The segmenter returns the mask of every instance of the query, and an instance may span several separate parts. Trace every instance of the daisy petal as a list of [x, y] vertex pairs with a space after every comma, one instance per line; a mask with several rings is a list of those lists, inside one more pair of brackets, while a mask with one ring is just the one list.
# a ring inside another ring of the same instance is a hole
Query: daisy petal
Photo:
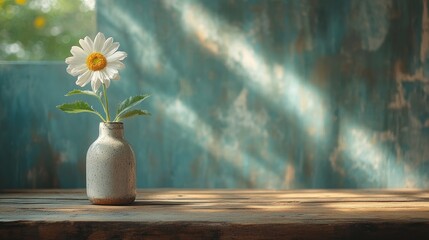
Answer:
[[109, 89], [110, 83], [110, 79], [106, 78], [108, 79], [105, 79], [104, 83], [107, 89], [108, 87]]
[[124, 52], [122, 51], [118, 51], [113, 54], [109, 56], [107, 56], [107, 61], [109, 62], [113, 62], [118, 60], [122, 60], [126, 58], [127, 56], [128, 55]]
[[100, 70], [100, 74], [101, 74], [103, 79], [104, 79], [103, 83], [104, 83], [109, 80], [110, 80], [110, 78], [108, 73], [104, 68], [101, 72]]
[[114, 62], [108, 62], [107, 67], [113, 68], [119, 70], [121, 70], [125, 68], [125, 66], [122, 62], [116, 61], [112, 61]]
[[79, 47], [75, 46], [72, 47], [70, 52], [71, 52], [73, 56], [80, 58], [86, 58], [86, 54], [87, 55], [83, 49]]
[[83, 74], [79, 76], [76, 82], [77, 85], [83, 87], [90, 81], [90, 78], [92, 74], [91, 75], [91, 71], [87, 70], [87, 71], [83, 73]]
[[91, 38], [90, 39], [87, 35], [84, 39], [86, 42], [89, 47], [90, 45], [91, 50], [90, 48], [91, 52], [93, 52], [93, 47], [94, 43]]
[[70, 72], [71, 75], [76, 76], [80, 75], [87, 71], [88, 69], [86, 65], [82, 64], [83, 65], [79, 65], [72, 68]]
[[96, 52], [101, 52], [101, 51], [106, 40], [105, 41], [105, 37], [104, 34], [99, 32], [96, 36], [94, 40], [94, 49], [92, 49]]
[[86, 59], [84, 58], [74, 56], [66, 58], [65, 62], [68, 64], [72, 65], [76, 65], [85, 63], [86, 61]]
[[115, 69], [110, 67], [106, 67], [105, 70], [109, 78], [112, 79], [116, 73], [117, 74], [118, 74], [118, 70]]
[[97, 79], [93, 80], [95, 79], [91, 80], [91, 86], [94, 92], [98, 92], [97, 91], [101, 85], [101, 82]]
[[119, 73], [118, 73], [114, 74], [114, 76], [112, 78], [112, 80], [120, 80], [120, 78]]
[[113, 42], [113, 38], [111, 37], [109, 37], [104, 43], [103, 47], [102, 47], [101, 52], [103, 55], [107, 55], [105, 54], [109, 52], [105, 51], [108, 50], [111, 46]]
[[67, 73], [71, 74], [71, 70], [74, 69], [70, 66], [72, 65], [68, 65], [66, 70], [67, 72]]
[[104, 76], [104, 80], [103, 82], [106, 86], [107, 89], [110, 85], [110, 77], [107, 72], [108, 71], [102, 71], [102, 72]]
[[93, 81], [97, 80], [98, 82], [99, 78], [99, 72], [97, 71], [93, 71], [92, 77], [91, 81]]
[[72, 57], [68, 57], [65, 59], [65, 63], [70, 64], [71, 64], [71, 62], [76, 58]]
[[111, 44], [105, 51], [106, 52], [105, 56], [107, 57], [111, 55], [119, 48], [120, 44], [117, 42], [115, 42]]
[[92, 45], [89, 45], [88, 42], [83, 39], [81, 39], [80, 38], [79, 43], [82, 47], [83, 49], [86, 53], [87, 54], [91, 54], [92, 52]]
[[104, 79], [104, 75], [102, 71], [97, 71], [98, 77], [99, 75], [99, 81], [100, 79], [101, 83], [104, 83], [105, 77]]

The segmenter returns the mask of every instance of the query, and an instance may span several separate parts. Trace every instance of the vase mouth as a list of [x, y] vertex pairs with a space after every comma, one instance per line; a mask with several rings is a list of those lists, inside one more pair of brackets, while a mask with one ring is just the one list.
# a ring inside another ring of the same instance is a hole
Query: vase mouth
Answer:
[[111, 125], [115, 124], [118, 124], [123, 125], [123, 122], [115, 122], [112, 121], [108, 122], [100, 122], [100, 124], [110, 124], [108, 125], [113, 124]]
[[123, 129], [123, 124], [124, 126], [123, 122], [100, 122], [100, 127], [106, 127], [110, 129]]

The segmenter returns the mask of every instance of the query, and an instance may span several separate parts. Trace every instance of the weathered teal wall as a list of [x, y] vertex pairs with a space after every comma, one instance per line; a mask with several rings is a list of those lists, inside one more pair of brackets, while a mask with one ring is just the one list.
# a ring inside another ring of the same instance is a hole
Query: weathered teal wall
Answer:
[[[138, 160], [137, 167], [138, 187], [312, 188], [411, 187], [429, 187], [429, 21], [427, 0], [408, 1], [396, 0], [304, 1], [176, 1], [134, 0], [122, 1], [104, 0], [97, 3], [98, 29], [121, 43], [121, 49], [129, 53], [121, 81], [113, 83], [109, 89], [112, 103], [130, 95], [147, 92], [153, 96], [143, 104], [154, 115], [148, 118], [127, 120], [125, 124], [126, 137], [133, 146]], [[2, 64], [0, 68], [0, 123], [3, 129], [0, 134], [1, 153], [0, 188], [25, 187], [84, 187], [85, 151], [97, 135], [97, 119], [92, 116], [67, 115], [56, 110], [54, 106], [68, 100], [61, 95], [73, 88], [74, 80], [65, 74], [65, 64]]]
[[69, 187], [85, 186], [85, 154], [83, 149], [87, 148], [96, 134], [95, 123], [96, 119], [91, 116], [82, 115], [66, 116], [54, 107], [65, 100], [64, 93], [73, 88], [74, 82], [72, 77], [63, 72], [67, 64], [57, 63], [2, 63], [0, 67], [0, 101], [1, 105], [0, 112], [0, 144], [1, 148], [0, 155], [0, 188]]

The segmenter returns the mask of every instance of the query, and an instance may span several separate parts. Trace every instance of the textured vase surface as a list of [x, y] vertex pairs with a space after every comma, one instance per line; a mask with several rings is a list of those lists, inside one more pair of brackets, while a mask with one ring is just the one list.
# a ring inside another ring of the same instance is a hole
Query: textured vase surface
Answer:
[[119, 205], [130, 204], [135, 200], [136, 194], [135, 156], [131, 147], [124, 138], [124, 128], [123, 123], [115, 122], [106, 123], [101, 122], [99, 126], [99, 136], [91, 145], [88, 150], [86, 160], [86, 183], [87, 195], [89, 199], [93, 204], [111, 205]]

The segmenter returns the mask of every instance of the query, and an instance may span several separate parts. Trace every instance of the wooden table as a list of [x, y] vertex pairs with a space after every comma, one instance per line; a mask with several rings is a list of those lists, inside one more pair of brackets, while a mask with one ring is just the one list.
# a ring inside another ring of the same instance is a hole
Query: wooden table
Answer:
[[179, 190], [178, 189], [139, 190], [136, 202], [128, 206], [103, 206], [91, 205], [87, 199], [84, 190], [38, 190], [0, 191], [0, 239], [131, 239], [135, 238], [154, 239], [271, 239], [429, 239], [429, 191], [415, 190], [305, 190], [283, 191], [253, 190]]

